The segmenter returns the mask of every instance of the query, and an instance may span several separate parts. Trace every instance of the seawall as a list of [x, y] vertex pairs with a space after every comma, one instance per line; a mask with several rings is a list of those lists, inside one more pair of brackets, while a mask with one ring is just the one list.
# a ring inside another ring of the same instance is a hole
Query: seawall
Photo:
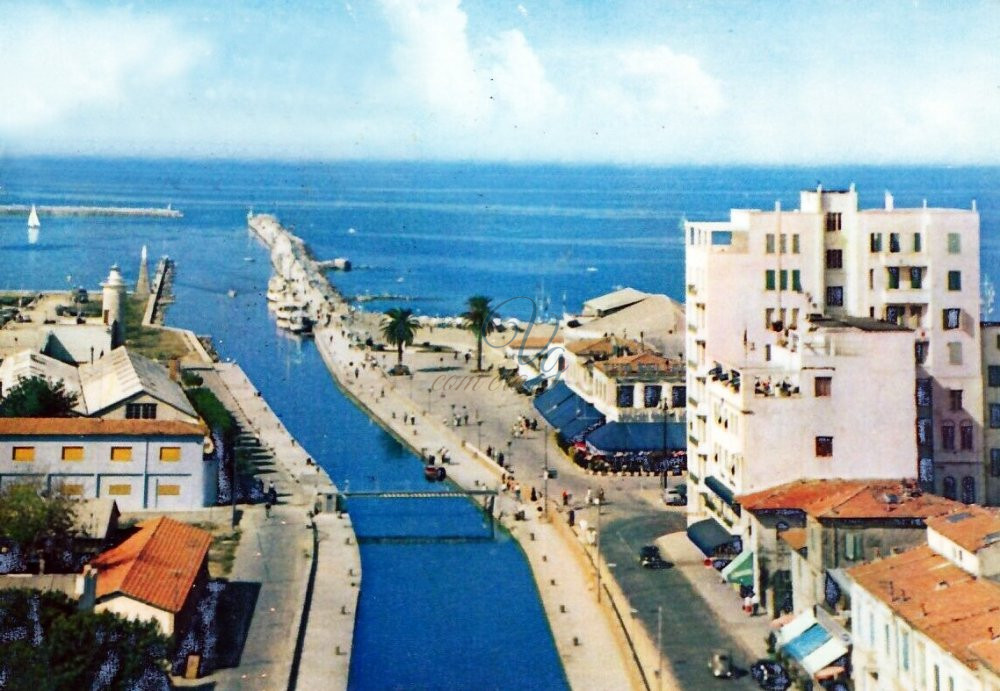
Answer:
[[[72, 216], [85, 217], [143, 217], [166, 218], [181, 218], [184, 214], [179, 210], [170, 208], [126, 207], [98, 206], [36, 206], [36, 211], [39, 216], [62, 217]], [[0, 205], [0, 216], [26, 216], [30, 213], [31, 205], [14, 204], [12, 205]]]

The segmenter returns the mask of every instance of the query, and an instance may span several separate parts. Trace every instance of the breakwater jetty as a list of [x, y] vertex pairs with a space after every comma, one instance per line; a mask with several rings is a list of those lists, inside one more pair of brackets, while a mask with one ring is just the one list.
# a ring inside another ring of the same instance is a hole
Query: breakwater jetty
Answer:
[[[148, 207], [83, 206], [75, 205], [46, 206], [35, 206], [38, 216], [63, 217], [71, 216], [84, 217], [143, 217], [166, 218], [180, 218], [184, 215], [180, 210], [174, 209], [168, 206], [164, 208]], [[0, 205], [0, 216], [28, 216], [31, 210], [31, 205], [19, 204]]]

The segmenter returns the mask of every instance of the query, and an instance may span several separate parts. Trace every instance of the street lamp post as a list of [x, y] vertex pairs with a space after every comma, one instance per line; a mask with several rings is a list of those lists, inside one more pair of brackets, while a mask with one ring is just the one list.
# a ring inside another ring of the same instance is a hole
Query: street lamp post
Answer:
[[543, 516], [546, 522], [549, 518], [548, 491], [547, 492], [549, 475], [547, 447], [547, 426], [543, 424], [542, 434], [544, 467], [543, 468], [543, 505], [544, 507]]
[[658, 656], [657, 679], [657, 688], [662, 690], [662, 628], [662, 605], [658, 605], [657, 610], [657, 646]]
[[477, 423], [477, 449], [482, 450], [481, 440], [482, 428], [483, 420], [479, 419], [477, 415], [476, 425]]
[[427, 413], [430, 414], [431, 410], [431, 395], [433, 391], [433, 390], [432, 386], [427, 389], [428, 396], [427, 401]]
[[595, 562], [597, 589], [597, 602], [601, 603], [601, 556], [600, 552], [601, 538], [601, 502], [599, 498], [595, 498], [595, 502], [597, 510], [596, 533], [596, 547]]

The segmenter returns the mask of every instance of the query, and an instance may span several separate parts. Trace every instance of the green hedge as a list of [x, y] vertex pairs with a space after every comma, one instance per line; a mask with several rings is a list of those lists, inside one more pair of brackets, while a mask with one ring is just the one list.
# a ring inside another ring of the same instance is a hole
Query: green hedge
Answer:
[[200, 387], [184, 391], [197, 412], [212, 430], [219, 432], [224, 438], [230, 439], [236, 430], [236, 422], [232, 415], [210, 389]]

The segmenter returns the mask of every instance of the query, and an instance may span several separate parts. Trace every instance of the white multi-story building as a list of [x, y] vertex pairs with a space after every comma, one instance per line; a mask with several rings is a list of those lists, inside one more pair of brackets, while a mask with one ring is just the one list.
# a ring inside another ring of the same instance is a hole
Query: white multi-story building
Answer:
[[[812, 190], [802, 192], [798, 211], [733, 210], [728, 223], [691, 222], [686, 225], [688, 413], [688, 461], [697, 485], [714, 476], [722, 494], [747, 492], [800, 478], [918, 477], [924, 488], [969, 502], [983, 500], [983, 402], [979, 340], [979, 219], [977, 211], [926, 208], [896, 209], [889, 194], [884, 209], [860, 210], [855, 189], [838, 191]], [[705, 515], [705, 507], [692, 500], [693, 519]]]
[[218, 469], [216, 461], [203, 455], [207, 432], [200, 424], [174, 420], [107, 420], [77, 417], [73, 418], [0, 418], [0, 486], [30, 482], [38, 484], [41, 489], [71, 497], [114, 499], [122, 510], [198, 508], [215, 504]]
[[984, 452], [986, 488], [985, 493], [985, 503], [989, 505], [1000, 505], [1000, 322], [982, 322], [981, 327], [982, 345], [981, 349], [984, 386]]

